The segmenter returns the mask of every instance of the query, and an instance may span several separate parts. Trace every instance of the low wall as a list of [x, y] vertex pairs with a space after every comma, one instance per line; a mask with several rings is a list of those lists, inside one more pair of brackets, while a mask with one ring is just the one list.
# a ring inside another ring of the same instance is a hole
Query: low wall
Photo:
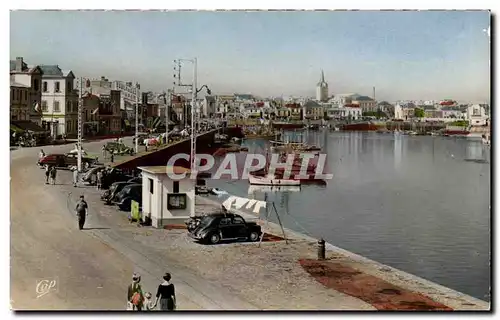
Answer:
[[[155, 166], [166, 165], [168, 161], [173, 155], [181, 153], [190, 154], [190, 139], [186, 139], [162, 148], [156, 151], [139, 154], [114, 165], [113, 167], [126, 170], [135, 169], [140, 166]], [[229, 127], [214, 130], [205, 134], [198, 136], [196, 144], [196, 153], [205, 153], [212, 154], [219, 148], [214, 142], [215, 133], [219, 130], [231, 137], [239, 137], [243, 136], [241, 128], [237, 127]], [[189, 163], [186, 161], [180, 160], [175, 164], [189, 168]]]

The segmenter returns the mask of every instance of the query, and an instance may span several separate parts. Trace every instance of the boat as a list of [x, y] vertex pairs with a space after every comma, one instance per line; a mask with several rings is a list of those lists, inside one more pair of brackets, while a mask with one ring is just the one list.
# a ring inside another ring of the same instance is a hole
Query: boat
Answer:
[[275, 186], [300, 186], [301, 183], [300, 180], [284, 179], [280, 179], [275, 176], [276, 175], [270, 175], [268, 174], [263, 177], [253, 175], [249, 175], [249, 181], [251, 185]]
[[304, 127], [304, 126], [303, 122], [294, 122], [296, 123], [288, 122], [273, 122], [272, 125], [274, 128], [279, 129], [300, 129]]
[[272, 152], [311, 152], [317, 154], [321, 151], [321, 148], [316, 146], [311, 146], [301, 142], [292, 142], [274, 141], [270, 141], [271, 149]]
[[366, 121], [362, 122], [358, 122], [347, 124], [342, 125], [341, 130], [346, 131], [376, 131], [380, 128], [377, 125], [370, 121]]
[[209, 191], [213, 194], [219, 196], [223, 195], [227, 195], [228, 193], [227, 191], [216, 188], [213, 188]]
[[301, 189], [300, 186], [286, 186], [282, 185], [276, 186], [256, 185], [250, 185], [248, 190], [248, 194], [253, 194], [257, 192], [263, 192], [261, 193], [268, 192], [300, 192]]

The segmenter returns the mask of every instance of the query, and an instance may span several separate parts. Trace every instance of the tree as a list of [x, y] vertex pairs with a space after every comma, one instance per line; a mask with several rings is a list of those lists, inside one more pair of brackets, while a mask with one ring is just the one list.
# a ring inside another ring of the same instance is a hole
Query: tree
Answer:
[[425, 117], [425, 112], [424, 110], [419, 108], [415, 108], [414, 111], [414, 116], [418, 118], [421, 118]]

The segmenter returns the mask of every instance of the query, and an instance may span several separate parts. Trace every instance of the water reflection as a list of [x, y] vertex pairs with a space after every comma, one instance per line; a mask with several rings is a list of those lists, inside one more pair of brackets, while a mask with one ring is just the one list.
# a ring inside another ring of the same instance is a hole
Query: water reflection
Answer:
[[[488, 149], [481, 149], [477, 142], [451, 138], [424, 136], [420, 137], [394, 136], [389, 134], [333, 132], [328, 134], [328, 169], [335, 177], [324, 187], [310, 185], [302, 186], [300, 192], [267, 192], [268, 200], [275, 203], [286, 226], [299, 231], [305, 229], [315, 237], [321, 237], [338, 246], [474, 296], [484, 300], [489, 291], [490, 217], [490, 168], [489, 164], [465, 162], [466, 158], [486, 158]], [[247, 196], [248, 181], [219, 181], [208, 182], [236, 195]], [[264, 149], [266, 143], [248, 139], [247, 143], [251, 151], [256, 148]], [[308, 139], [325, 139], [322, 132], [314, 133]]]

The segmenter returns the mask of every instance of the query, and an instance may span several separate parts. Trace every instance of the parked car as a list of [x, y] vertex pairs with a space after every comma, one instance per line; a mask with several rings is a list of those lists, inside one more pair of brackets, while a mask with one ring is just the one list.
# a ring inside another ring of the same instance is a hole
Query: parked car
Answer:
[[130, 211], [131, 207], [131, 200], [138, 201], [140, 206], [142, 202], [142, 184], [129, 184], [122, 189], [114, 198], [113, 203], [117, 205], [122, 211]]
[[262, 233], [261, 227], [254, 222], [247, 222], [239, 215], [231, 213], [217, 213], [215, 214], [207, 215], [201, 218], [197, 226], [188, 233], [191, 238], [204, 243], [216, 244], [221, 241], [234, 240], [241, 240], [258, 241]]
[[135, 184], [142, 184], [142, 177], [135, 177], [127, 181], [128, 183]]
[[90, 168], [89, 170], [82, 175], [81, 181], [84, 182], [91, 184], [93, 184], [96, 182], [97, 178], [97, 172], [102, 171], [106, 169], [106, 167], [102, 166], [98, 166], [96, 167]]
[[118, 169], [113, 168], [111, 169], [106, 171], [103, 176], [101, 185], [102, 189], [107, 189], [115, 182], [125, 182], [133, 178], [132, 176], [126, 174], [122, 171]]
[[111, 204], [114, 200], [114, 199], [119, 192], [122, 191], [125, 186], [132, 184], [133, 183], [127, 182], [115, 182], [113, 183], [112, 183], [108, 190], [105, 191], [101, 196], [101, 200], [102, 200], [107, 204]]
[[[59, 168], [66, 168], [70, 167], [77, 166], [78, 161], [78, 157], [76, 154], [72, 154], [68, 153], [69, 154], [49, 154], [42, 158], [38, 161], [39, 166], [43, 167], [48, 166], [55, 166]], [[98, 162], [98, 158], [82, 157], [82, 162], [83, 168], [87, 169], [94, 164]]]

